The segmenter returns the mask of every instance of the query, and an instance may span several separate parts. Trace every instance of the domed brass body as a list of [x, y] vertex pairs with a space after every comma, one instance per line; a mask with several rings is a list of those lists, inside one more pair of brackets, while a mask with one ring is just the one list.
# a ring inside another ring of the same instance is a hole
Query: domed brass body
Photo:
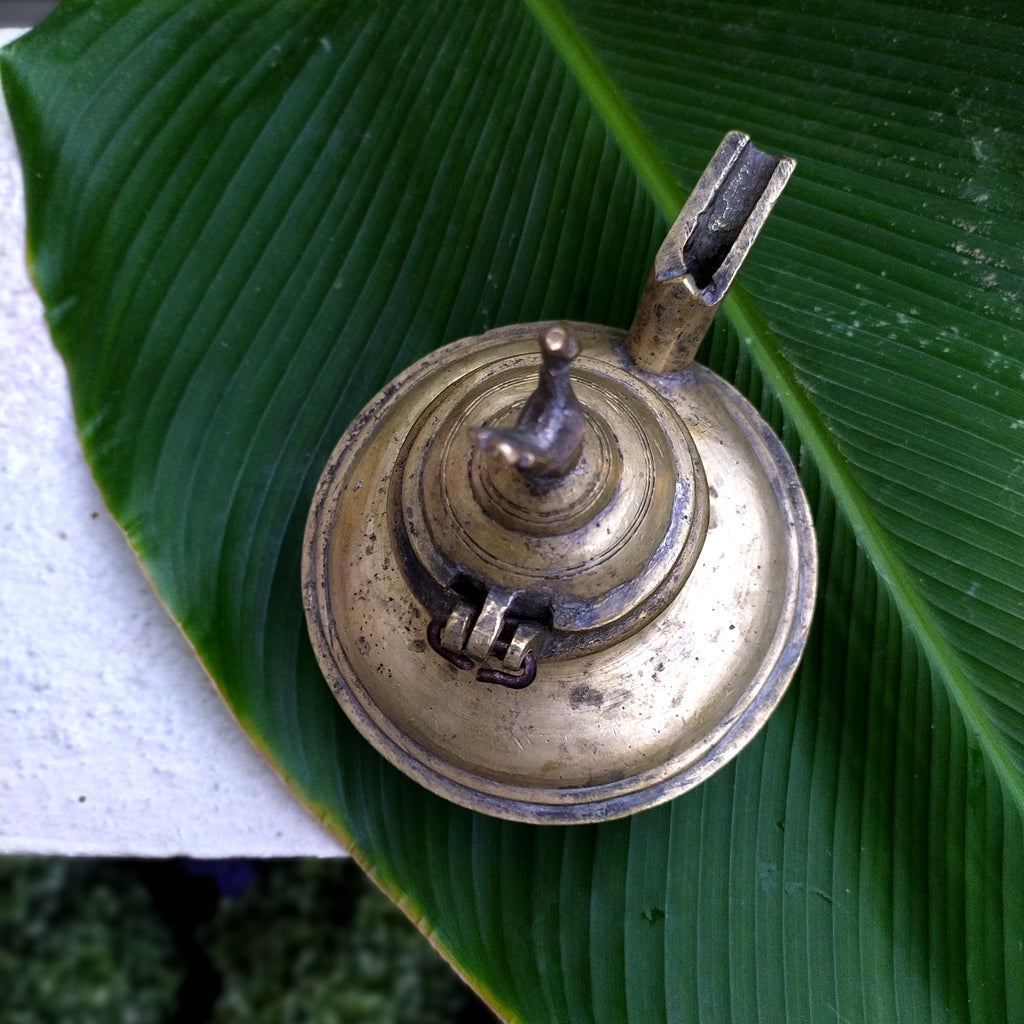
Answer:
[[[750, 739], [775, 707], [796, 668], [810, 622], [817, 567], [809, 512], [792, 464], [777, 438], [738, 391], [692, 360], [692, 311], [674, 329], [656, 321], [666, 300], [657, 265], [631, 332], [582, 323], [516, 325], [452, 343], [412, 366], [372, 401], [342, 438], [323, 472], [306, 527], [303, 591], [311, 636], [325, 677], [359, 731], [390, 760], [436, 793], [486, 813], [532, 822], [582, 822], [620, 816], [668, 799], [705, 779]], [[792, 167], [758, 153], [736, 134], [725, 140], [701, 184], [720, 205], [730, 199], [729, 181], [705, 182], [731, 143], [733, 168], [772, 161], [725, 248], [719, 244], [709, 278], [724, 267], [753, 217], [762, 221]], [[739, 262], [733, 257], [727, 280], [709, 281], [702, 299], [691, 267], [684, 289], [699, 317], [710, 318]], [[665, 244], [684, 249], [680, 227], [693, 234], [700, 185]], [[667, 331], [671, 353], [651, 335]]]

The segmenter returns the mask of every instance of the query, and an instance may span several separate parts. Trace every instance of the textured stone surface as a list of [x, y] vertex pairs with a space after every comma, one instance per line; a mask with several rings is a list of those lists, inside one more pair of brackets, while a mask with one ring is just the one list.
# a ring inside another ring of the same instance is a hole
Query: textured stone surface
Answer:
[[[238, 728], [180, 632], [158, 601], [92, 481], [75, 435], [63, 366], [49, 340], [40, 304], [25, 271], [22, 184], [7, 108], [0, 106], [0, 852], [15, 853], [218, 857], [241, 856], [339, 855], [343, 848], [296, 801]], [[12, 37], [0, 31], [0, 44]]]

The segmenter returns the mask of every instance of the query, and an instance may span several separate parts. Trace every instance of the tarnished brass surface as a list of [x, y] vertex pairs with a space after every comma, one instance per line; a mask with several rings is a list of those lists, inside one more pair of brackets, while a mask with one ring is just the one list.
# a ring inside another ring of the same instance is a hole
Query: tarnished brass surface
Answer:
[[750, 740], [775, 708], [796, 669], [809, 630], [818, 568], [809, 509], [788, 454], [755, 409], [728, 384], [692, 360], [701, 339], [796, 162], [757, 151], [743, 133], [729, 133], [661, 246], [630, 332], [580, 323], [519, 324], [455, 342], [410, 367], [371, 402], [343, 436], [322, 474], [308, 519], [303, 553], [303, 591], [310, 636], [327, 681], [358, 729], [387, 759], [437, 793], [479, 811], [530, 822], [584, 822], [616, 817], [665, 801], [706, 779]]
[[[678, 375], [658, 376], [636, 370], [618, 329], [574, 324], [583, 348], [574, 370], [583, 408], [602, 382], [636, 430], [599, 432], [590, 413], [591, 446], [622, 472], [652, 460], [655, 491], [662, 473], [673, 475], [672, 500], [681, 491], [692, 521], [695, 467], [702, 469], [708, 495], [706, 535], [681, 581], [655, 559], [671, 596], [658, 615], [642, 616], [608, 644], [565, 645], [554, 659], [540, 658], [533, 684], [520, 691], [488, 685], [439, 657], [426, 638], [429, 622], [452, 611], [435, 579], [404, 546], [405, 530], [432, 529], [452, 565], [472, 551], [472, 540], [444, 535], [431, 494], [414, 506], [433, 457], [459, 477], [459, 502], [474, 488], [474, 459], [460, 448], [473, 409], [507, 418], [533, 382], [539, 325], [519, 325], [453, 343], [416, 364], [371, 402], [340, 442], [323, 474], [306, 531], [304, 593], [314, 646], [330, 685], [361, 731], [383, 754], [435, 792], [475, 809], [527, 821], [587, 821], [618, 816], [665, 800], [697, 784], [737, 752], [766, 721], [794, 671], [809, 625], [814, 593], [814, 544], [808, 508], [785, 450], [753, 409], [733, 388], [698, 364]], [[535, 565], [553, 589], [587, 578], [589, 552], [568, 547], [560, 564], [548, 549]], [[481, 572], [500, 572], [504, 588], [513, 587], [528, 545], [514, 554], [480, 548]], [[637, 529], [622, 528], [623, 544], [639, 543], [638, 562], [645, 564], [651, 544], [637, 520]], [[600, 603], [597, 585], [583, 584], [580, 607]], [[659, 434], [672, 438], [671, 451], [649, 452]], [[533, 538], [541, 545], [554, 543], [542, 527]], [[667, 500], [651, 498], [656, 519]]]
[[538, 324], [494, 331], [494, 343], [472, 342], [446, 348], [443, 370], [406, 382], [402, 403], [412, 422], [399, 426], [408, 439], [388, 456], [387, 470], [401, 486], [393, 485], [393, 526], [415, 591], [444, 615], [446, 593], [461, 575], [480, 587], [518, 594], [525, 611], [551, 624], [537, 640], [537, 654], [548, 658], [569, 656], [583, 645], [593, 650], [627, 636], [666, 607], [692, 568], [707, 528], [709, 505], [705, 475], [689, 433], [670, 403], [635, 375], [618, 372], [590, 350], [594, 330], [589, 327], [572, 375], [585, 412], [582, 454], [571, 472], [543, 484], [493, 460], [473, 444], [474, 425], [501, 426], [514, 421], [536, 382]]

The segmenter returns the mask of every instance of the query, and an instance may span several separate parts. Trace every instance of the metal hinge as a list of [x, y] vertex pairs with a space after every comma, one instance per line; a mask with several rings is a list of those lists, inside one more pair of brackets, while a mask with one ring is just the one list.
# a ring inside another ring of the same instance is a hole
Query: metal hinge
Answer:
[[461, 599], [447, 616], [433, 619], [428, 627], [427, 635], [431, 648], [457, 668], [470, 671], [478, 662], [489, 658], [501, 660], [501, 669], [482, 667], [477, 669], [476, 678], [480, 681], [520, 689], [530, 685], [536, 677], [537, 665], [534, 647], [543, 627], [540, 623], [528, 621], [509, 614], [517, 593], [491, 587], [478, 606]]

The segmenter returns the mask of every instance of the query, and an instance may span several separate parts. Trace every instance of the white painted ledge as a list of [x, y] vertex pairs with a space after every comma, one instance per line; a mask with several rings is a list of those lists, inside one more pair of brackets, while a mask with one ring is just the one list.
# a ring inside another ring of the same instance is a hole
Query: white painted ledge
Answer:
[[[0, 853], [119, 856], [204, 857], [339, 856], [345, 850], [293, 797], [239, 729], [180, 632], [151, 591], [123, 535], [107, 511], [83, 459], [73, 424], [64, 368], [49, 339], [40, 303], [25, 274], [22, 177], [7, 109], [0, 103]], [[19, 32], [0, 29], [0, 45]]]

